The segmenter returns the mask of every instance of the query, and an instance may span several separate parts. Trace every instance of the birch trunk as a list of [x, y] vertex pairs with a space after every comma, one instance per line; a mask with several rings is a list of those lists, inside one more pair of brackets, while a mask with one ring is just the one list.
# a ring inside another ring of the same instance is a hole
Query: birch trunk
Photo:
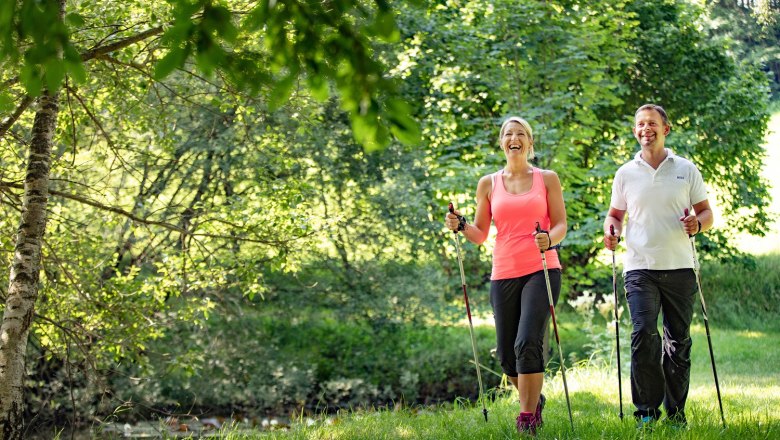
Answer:
[[21, 439], [24, 432], [23, 414], [24, 406], [23, 392], [25, 375], [25, 357], [28, 337], [34, 314], [34, 307], [38, 294], [38, 287], [41, 258], [41, 250], [46, 221], [52, 140], [57, 126], [58, 104], [58, 95], [44, 93], [39, 99], [39, 106], [34, 121], [25, 181], [21, 223], [17, 232], [12, 266], [10, 272], [10, 280], [0, 334], [0, 440]]

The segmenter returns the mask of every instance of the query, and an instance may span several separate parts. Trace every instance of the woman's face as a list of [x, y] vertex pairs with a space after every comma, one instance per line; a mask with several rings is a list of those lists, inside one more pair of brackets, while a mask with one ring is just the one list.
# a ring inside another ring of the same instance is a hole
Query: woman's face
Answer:
[[531, 138], [521, 124], [513, 121], [507, 124], [501, 140], [501, 146], [507, 156], [518, 155], [527, 156], [532, 144]]

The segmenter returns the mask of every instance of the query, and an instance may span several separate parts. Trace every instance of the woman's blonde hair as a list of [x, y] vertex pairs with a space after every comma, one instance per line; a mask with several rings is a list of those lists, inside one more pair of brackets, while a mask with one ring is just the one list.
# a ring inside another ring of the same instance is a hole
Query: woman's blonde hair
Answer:
[[520, 117], [516, 116], [511, 116], [506, 118], [502, 124], [499, 135], [499, 145], [500, 147], [507, 125], [512, 122], [515, 122], [521, 125], [526, 132], [529, 137], [531, 141], [531, 146], [528, 155], [529, 159], [535, 159], [534, 146], [533, 148], [534, 143], [533, 132], [531, 127], [529, 123], [524, 119]]

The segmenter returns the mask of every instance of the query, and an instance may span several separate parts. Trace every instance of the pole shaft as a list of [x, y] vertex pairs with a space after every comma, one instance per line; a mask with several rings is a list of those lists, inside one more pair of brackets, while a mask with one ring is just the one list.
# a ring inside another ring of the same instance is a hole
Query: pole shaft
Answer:
[[695, 245], [695, 240], [692, 235], [690, 238], [692, 253], [694, 261], [694, 271], [696, 279], [702, 313], [704, 322], [712, 368], [716, 389], [721, 418], [724, 429], [726, 428], [726, 424], [722, 401], [715, 361], [711, 337], [707, 312], [700, 279], [700, 270]]
[[479, 396], [482, 404], [485, 420], [487, 423], [487, 412], [479, 361], [478, 357], [475, 334], [474, 333], [469, 301], [467, 291], [460, 241], [459, 236], [456, 231], [455, 237], [458, 261], [462, 284], [462, 288], [468, 320], [470, 337], [471, 341], [479, 388]]
[[574, 430], [573, 419], [569, 394], [565, 372], [565, 365], [557, 325], [554, 308], [554, 301], [551, 288], [546, 260], [546, 256], [544, 252], [541, 253], [543, 268], [548, 296], [550, 312], [554, 330], [554, 334], [559, 353], [561, 365], [561, 370], [567, 404], [570, 422], [573, 432]]
[[616, 354], [618, 374], [619, 396], [619, 417], [622, 421], [624, 414], [623, 415], [622, 393], [621, 364], [620, 351], [619, 324], [619, 303], [617, 293], [617, 278], [616, 265], [615, 252], [613, 249], [612, 254], [613, 287], [613, 293], [615, 305], [614, 316], [615, 314]]

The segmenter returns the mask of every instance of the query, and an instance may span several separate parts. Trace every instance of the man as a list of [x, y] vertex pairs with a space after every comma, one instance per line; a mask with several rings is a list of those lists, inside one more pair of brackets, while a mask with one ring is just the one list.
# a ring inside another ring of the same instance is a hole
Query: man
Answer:
[[[640, 428], [651, 424], [660, 418], [660, 407], [663, 402], [668, 421], [680, 425], [686, 424], [684, 409], [689, 388], [691, 343], [690, 328], [697, 285], [689, 237], [708, 230], [714, 222], [701, 174], [693, 163], [676, 155], [665, 147], [665, 140], [671, 129], [666, 112], [661, 106], [646, 103], [636, 111], [633, 132], [642, 149], [633, 158], [619, 169], [614, 177], [610, 208], [604, 223], [604, 245], [614, 251], [621, 235], [624, 217], [628, 214], [626, 237], [627, 252], [624, 259], [624, 275], [626, 294], [633, 327], [631, 338], [631, 382], [632, 400], [637, 409], [634, 414]], [[663, 338], [659, 335], [657, 323], [659, 312], [663, 315]], [[615, 235], [610, 234], [610, 226], [614, 227]]]

